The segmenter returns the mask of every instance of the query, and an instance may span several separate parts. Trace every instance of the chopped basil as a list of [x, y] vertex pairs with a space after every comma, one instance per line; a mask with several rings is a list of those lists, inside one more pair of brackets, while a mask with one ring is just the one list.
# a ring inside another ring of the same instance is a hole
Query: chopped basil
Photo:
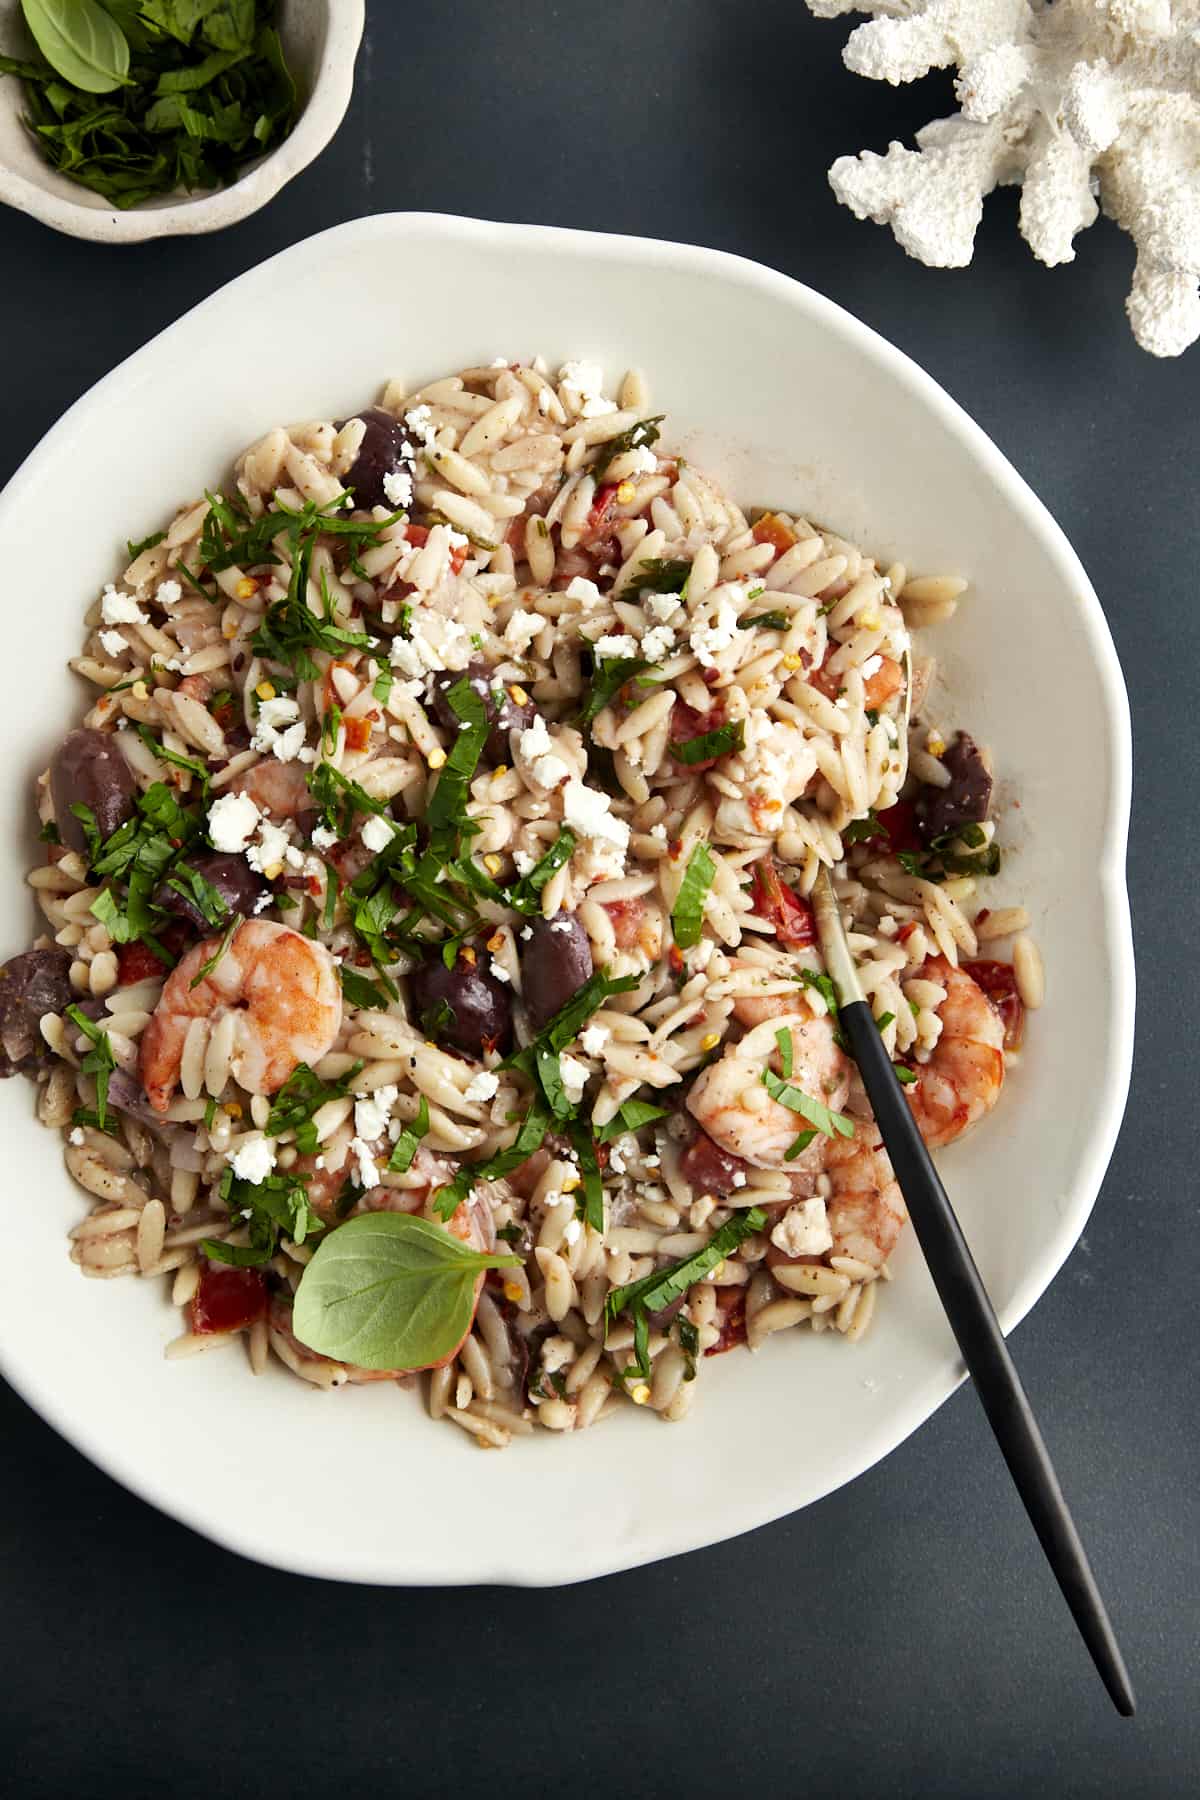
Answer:
[[61, 838], [57, 824], [52, 820], [48, 820], [42, 826], [38, 835], [40, 841], [57, 845], [61, 843]]
[[326, 1083], [306, 1063], [300, 1063], [274, 1097], [265, 1128], [266, 1136], [279, 1137], [290, 1131], [294, 1134], [296, 1146], [302, 1155], [316, 1155], [318, 1148], [318, 1139], [312, 1120], [315, 1113], [329, 1101], [346, 1097], [350, 1091], [350, 1084], [363, 1065], [359, 1062], [341, 1079]]
[[231, 919], [222, 936], [214, 953], [203, 963], [198, 972], [189, 983], [189, 989], [194, 990], [212, 973], [228, 951], [234, 934], [244, 922], [242, 915], [236, 913]]
[[465, 677], [448, 690], [445, 697], [448, 705], [463, 726], [439, 773], [437, 787], [426, 809], [426, 822], [431, 831], [452, 826], [464, 816], [470, 784], [491, 728], [483, 702]]
[[209, 775], [205, 765], [193, 758], [188, 757], [167, 748], [157, 739], [146, 725], [138, 723], [135, 730], [156, 758], [170, 765], [186, 771], [195, 776], [200, 783], [203, 791], [206, 795], [209, 784]]
[[595, 1138], [603, 1144], [632, 1132], [653, 1121], [668, 1116], [668, 1109], [635, 1099], [631, 1099], [624, 1102], [612, 1119], [595, 1130]]
[[574, 1109], [564, 1093], [558, 1055], [576, 1036], [593, 1012], [611, 995], [630, 991], [639, 985], [640, 977], [633, 975], [611, 978], [604, 971], [596, 971], [573, 997], [524, 1048], [510, 1055], [500, 1066], [516, 1068], [539, 1086], [555, 1118], [566, 1119]]
[[698, 943], [702, 934], [705, 903], [715, 877], [716, 864], [706, 844], [698, 841], [693, 847], [671, 916], [672, 926], [676, 944], [681, 948], [689, 948]]
[[265, 1265], [275, 1253], [281, 1235], [298, 1245], [325, 1229], [322, 1221], [309, 1204], [305, 1178], [292, 1171], [269, 1175], [262, 1183], [253, 1183], [235, 1175], [232, 1167], [227, 1167], [216, 1191], [238, 1224], [245, 1227], [250, 1241], [247, 1246], [231, 1245], [220, 1240], [204, 1239], [199, 1247], [212, 1260], [234, 1266], [250, 1267]]
[[541, 1145], [551, 1124], [550, 1111], [540, 1096], [536, 1094], [511, 1146], [481, 1164], [460, 1166], [451, 1182], [441, 1189], [434, 1197], [434, 1210], [441, 1219], [448, 1220], [467, 1197], [476, 1182], [502, 1179], [521, 1166]]
[[766, 611], [753, 617], [738, 619], [738, 629], [745, 630], [756, 628], [780, 632], [788, 630], [792, 622], [792, 616], [782, 610]]
[[348, 837], [353, 829], [354, 816], [358, 813], [380, 815], [386, 811], [386, 804], [373, 798], [361, 786], [328, 763], [319, 763], [309, 774], [308, 785], [322, 813], [326, 826], [337, 833], [340, 838]]
[[219, 890], [200, 873], [185, 861], [178, 861], [167, 885], [196, 906], [207, 923], [214, 926], [223, 924], [228, 918], [229, 908]]
[[96, 1088], [96, 1123], [101, 1130], [107, 1130], [109, 1076], [116, 1065], [108, 1034], [86, 1016], [77, 1005], [72, 1004], [65, 1009], [66, 1015], [93, 1046], [81, 1059], [81, 1070], [94, 1078]]
[[339, 966], [339, 976], [342, 989], [346, 999], [351, 1005], [359, 1009], [386, 1010], [388, 1003], [388, 996], [372, 982], [348, 967], [344, 963]]
[[880, 836], [887, 840], [890, 836], [888, 829], [879, 819], [874, 808], [869, 808], [865, 816], [852, 820], [840, 833], [843, 846], [868, 841]]
[[909, 1085], [916, 1082], [918, 1078], [916, 1071], [903, 1065], [895, 1064], [893, 1066], [898, 1080], [904, 1085]]
[[388, 1165], [389, 1170], [403, 1174], [410, 1169], [421, 1141], [428, 1133], [430, 1126], [430, 1116], [427, 1098], [422, 1094], [413, 1123], [403, 1129], [392, 1150]]
[[691, 562], [686, 560], [647, 559], [639, 564], [629, 585], [640, 594], [677, 594], [681, 600], [686, 599], [686, 590], [692, 567]]
[[662, 414], [637, 421], [625, 431], [607, 442], [590, 470], [598, 487], [611, 463], [620, 455], [630, 450], [645, 447], [649, 448], [658, 442], [661, 434], [657, 428], [666, 415]]
[[576, 846], [576, 836], [568, 827], [562, 827], [555, 841], [526, 875], [504, 895], [505, 902], [514, 910], [529, 916], [540, 911], [539, 898], [543, 889], [551, 878], [570, 858]]
[[600, 1233], [604, 1228], [604, 1200], [599, 1163], [590, 1126], [581, 1120], [574, 1120], [569, 1127], [569, 1135], [574, 1146], [583, 1180], [581, 1191], [582, 1200], [581, 1215], [585, 1223]]
[[725, 724], [690, 740], [670, 742], [671, 753], [679, 763], [689, 766], [744, 749], [745, 737], [745, 721], [740, 719]]
[[139, 541], [127, 540], [126, 546], [130, 564], [147, 550], [155, 547], [165, 539], [166, 531], [160, 530]]
[[744, 1241], [766, 1225], [766, 1214], [756, 1206], [735, 1214], [714, 1235], [703, 1249], [662, 1270], [655, 1271], [635, 1282], [611, 1291], [607, 1297], [604, 1311], [606, 1331], [623, 1311], [630, 1310], [634, 1319], [636, 1367], [645, 1380], [650, 1376], [648, 1349], [648, 1315], [662, 1310], [709, 1274]]
[[836, 1021], [838, 1017], [838, 1006], [835, 988], [832, 980], [827, 973], [802, 968], [799, 973], [799, 980], [805, 986], [817, 992], [823, 1000], [831, 1017]]
[[79, 822], [83, 831], [87, 847], [89, 867], [93, 865], [100, 853], [101, 838], [93, 809], [83, 803], [73, 803], [70, 808], [71, 813]]
[[[823, 1103], [804, 1093], [789, 1082], [792, 1069], [792, 1043], [790, 1031], [782, 1029], [775, 1034], [784, 1073], [783, 1080], [769, 1068], [763, 1069], [760, 1079], [774, 1100], [807, 1119], [815, 1129], [828, 1136], [838, 1135], [849, 1138], [854, 1136], [854, 1123], [849, 1118], [826, 1107]], [[799, 1153], [793, 1145], [793, 1153]]]
[[895, 1014], [889, 1011], [887, 1011], [876, 1018], [875, 1022], [878, 1030], [882, 1033], [895, 1019]]
[[380, 667], [372, 688], [373, 695], [382, 705], [386, 706], [391, 694], [394, 679], [392, 671], [389, 665], [385, 663]]
[[896, 860], [905, 871], [911, 876], [925, 878], [927, 871], [922, 857], [919, 853], [901, 850], [896, 853]]
[[635, 676], [643, 673], [652, 666], [647, 660], [634, 656], [608, 658], [597, 657], [580, 721], [583, 726], [589, 726], [602, 710], [609, 704], [624, 685]]

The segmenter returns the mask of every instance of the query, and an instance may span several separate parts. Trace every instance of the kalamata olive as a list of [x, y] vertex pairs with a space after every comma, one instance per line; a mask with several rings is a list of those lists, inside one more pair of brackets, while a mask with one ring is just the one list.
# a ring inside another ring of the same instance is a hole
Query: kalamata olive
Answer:
[[0, 1076], [8, 1076], [31, 1067], [45, 1048], [39, 1027], [41, 1017], [48, 1013], [60, 1014], [73, 998], [69, 977], [71, 958], [65, 949], [54, 947], [29, 950], [8, 961], [0, 970]]
[[80, 803], [91, 808], [101, 839], [105, 839], [133, 814], [136, 782], [113, 733], [90, 728], [71, 731], [57, 751], [50, 765], [50, 787], [61, 844], [72, 850], [85, 851], [88, 843], [81, 822], [70, 809]]
[[381, 408], [372, 407], [357, 415], [363, 422], [365, 430], [356, 458], [345, 478], [346, 486], [353, 491], [355, 507], [362, 509], [383, 506], [395, 511], [395, 503], [386, 491], [385, 481], [388, 476], [412, 471], [415, 451], [414, 441], [401, 419]]
[[[239, 913], [246, 917], [253, 916], [257, 905], [270, 890], [268, 883], [248, 865], [244, 855], [204, 850], [185, 856], [186, 867], [197, 873], [216, 890], [230, 914]], [[206, 918], [195, 901], [164, 880], [155, 891], [152, 899], [155, 905], [188, 921], [202, 931], [214, 923]], [[182, 886], [187, 886], [186, 876], [179, 874], [174, 878]]]
[[560, 912], [552, 920], [540, 916], [531, 921], [529, 938], [521, 937], [520, 952], [523, 996], [531, 1024], [537, 1031], [574, 996], [593, 973], [593, 962], [590, 943], [586, 930], [574, 914]]
[[526, 730], [532, 725], [537, 710], [532, 700], [519, 701], [513, 697], [513, 686], [500, 681], [486, 662], [473, 658], [464, 671], [443, 671], [435, 676], [432, 701], [435, 716], [445, 728], [456, 733], [462, 729], [462, 723], [446, 699], [450, 690], [465, 678], [482, 701], [489, 723], [493, 727], [485, 743], [483, 758], [492, 763], [507, 761], [509, 757], [509, 733], [514, 730]]
[[960, 731], [941, 759], [942, 765], [951, 776], [950, 784], [943, 788], [927, 787], [921, 790], [916, 803], [917, 827], [927, 842], [966, 824], [983, 822], [988, 816], [993, 786], [993, 779], [978, 747], [968, 734]]
[[723, 1149], [705, 1131], [697, 1129], [695, 1137], [683, 1152], [680, 1161], [681, 1173], [698, 1195], [706, 1193], [723, 1197], [734, 1193], [738, 1187], [744, 1186], [747, 1166], [744, 1161]]
[[433, 1040], [477, 1058], [490, 1048], [505, 1054], [512, 1040], [512, 1006], [510, 993], [502, 983], [485, 970], [477, 956], [473, 962], [461, 952], [453, 968], [448, 970], [437, 952], [418, 965], [411, 976], [415, 1014], [422, 1028]]

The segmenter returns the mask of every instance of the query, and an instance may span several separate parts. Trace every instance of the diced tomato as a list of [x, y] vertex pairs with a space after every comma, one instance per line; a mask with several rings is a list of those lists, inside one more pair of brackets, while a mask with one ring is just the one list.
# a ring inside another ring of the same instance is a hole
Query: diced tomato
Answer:
[[867, 708], [881, 710], [893, 696], [899, 692], [903, 682], [903, 672], [900, 664], [890, 657], [881, 657], [879, 666], [864, 682], [864, 700]]
[[586, 523], [585, 535], [592, 536], [602, 530], [608, 523], [615, 504], [619, 483], [606, 483], [597, 489]]
[[901, 800], [877, 815], [878, 824], [887, 832], [886, 843], [881, 846], [893, 855], [900, 851], [919, 852], [924, 846], [918, 831], [915, 809], [912, 802]]
[[117, 986], [125, 986], [154, 977], [164, 976], [167, 972], [164, 964], [145, 943], [135, 941], [120, 946], [117, 953]]
[[622, 951], [636, 947], [646, 909], [644, 904], [638, 897], [601, 903], [612, 922], [616, 944]]
[[838, 646], [834, 642], [828, 641], [821, 661], [809, 673], [807, 679], [809, 685], [814, 687], [826, 697], [830, 699], [836, 699], [841, 689], [842, 684], [840, 676], [829, 673], [826, 666], [831, 655]]
[[373, 713], [368, 716], [358, 716], [345, 720], [346, 744], [347, 749], [364, 752], [369, 746], [373, 721], [377, 715]]
[[1014, 972], [1010, 964], [992, 960], [978, 960], [962, 964], [963, 969], [983, 990], [998, 1013], [1004, 1026], [1004, 1048], [1008, 1051], [1017, 1051], [1022, 1043], [1024, 1024], [1024, 1007], [1018, 992]]
[[203, 1268], [196, 1293], [191, 1303], [192, 1331], [198, 1334], [238, 1330], [267, 1315], [269, 1297], [264, 1277], [258, 1269], [230, 1267], [206, 1262]]
[[424, 546], [428, 539], [429, 533], [428, 528], [417, 524], [409, 523], [405, 529], [405, 538], [411, 544], [418, 547]]
[[709, 1356], [719, 1355], [746, 1342], [745, 1310], [746, 1292], [744, 1286], [729, 1288], [717, 1288], [716, 1293], [721, 1337], [705, 1353]]
[[[427, 543], [429, 535], [429, 527], [410, 523], [406, 526], [405, 535], [407, 541], [417, 547], [422, 547]], [[452, 548], [449, 559], [451, 571], [455, 574], [459, 574], [470, 552], [470, 545], [457, 545]]]
[[782, 944], [799, 947], [816, 942], [815, 922], [811, 907], [782, 882], [773, 859], [768, 855], [754, 865], [752, 899], [755, 913], [775, 926], [776, 936]]
[[761, 545], [769, 542], [775, 550], [777, 555], [781, 555], [798, 541], [796, 535], [776, 513], [765, 513], [753, 526], [752, 535], [755, 542]]
[[223, 731], [228, 731], [237, 723], [239, 716], [239, 709], [231, 698], [209, 708], [213, 718]]

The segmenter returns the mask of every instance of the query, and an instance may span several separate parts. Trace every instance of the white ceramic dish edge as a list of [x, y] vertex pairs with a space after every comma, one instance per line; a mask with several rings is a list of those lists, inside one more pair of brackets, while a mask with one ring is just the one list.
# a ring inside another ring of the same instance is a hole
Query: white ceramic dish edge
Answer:
[[[608, 237], [542, 227], [497, 225], [433, 215], [384, 215], [334, 228], [271, 259], [183, 317], [87, 393], [50, 432], [42, 447], [65, 446], [92, 410], [119, 397], [140, 359], [184, 336], [196, 311], [252, 294], [255, 284], [298, 272], [305, 259], [390, 233], [406, 231], [517, 252], [525, 242], [572, 257], [609, 257], [693, 274], [701, 283], [708, 273], [780, 297], [882, 367], [971, 452], [988, 479], [1036, 533], [1067, 588], [1078, 595], [1087, 638], [1102, 685], [1108, 748], [1108, 799], [1098, 877], [1105, 939], [1113, 958], [1110, 971], [1112, 1047], [1098, 1100], [1101, 1123], [1078, 1162], [1066, 1207], [1060, 1211], [1052, 1249], [1022, 1278], [1000, 1311], [1004, 1328], [1011, 1331], [1050, 1284], [1086, 1224], [1116, 1138], [1128, 1086], [1132, 1052], [1134, 976], [1124, 860], [1131, 787], [1131, 757], [1128, 703], [1115, 652], [1098, 601], [1064, 533], [986, 435], [936, 383], [899, 351], [833, 303], [778, 273], [721, 252], [648, 240]], [[110, 1475], [206, 1536], [256, 1560], [331, 1578], [390, 1584], [496, 1581], [550, 1586], [635, 1566], [727, 1538], [793, 1511], [797, 1502], [740, 1494], [723, 1506], [718, 1519], [639, 1519], [637, 1543], [607, 1543], [588, 1567], [540, 1546], [536, 1566], [501, 1542], [482, 1548], [468, 1560], [434, 1550], [418, 1565], [403, 1566], [344, 1541], [317, 1545], [300, 1558], [295, 1547], [276, 1545], [255, 1521], [213, 1516], [211, 1509], [190, 1502], [162, 1472], [130, 1468], [100, 1424], [83, 1424], [63, 1401], [54, 1383], [0, 1342], [5, 1372], [17, 1390], [56, 1428]], [[836, 1455], [803, 1495], [803, 1505], [828, 1493], [890, 1452], [947, 1398], [963, 1375], [953, 1356], [889, 1408], [888, 1414], [849, 1451]], [[0, 501], [0, 529], [23, 502], [36, 450], [19, 469]]]
[[[311, 42], [319, 59], [305, 73], [308, 93], [294, 130], [280, 146], [250, 166], [231, 186], [208, 193], [120, 211], [45, 165], [18, 122], [23, 102], [21, 86], [13, 77], [0, 77], [0, 112], [15, 164], [0, 158], [0, 201], [67, 235], [108, 244], [140, 242], [167, 236], [204, 234], [231, 225], [259, 210], [322, 152], [340, 126], [351, 99], [356, 58], [365, 23], [365, 0], [289, 0], [297, 15], [294, 24], [285, 17], [282, 31], [285, 47], [294, 57], [297, 44], [306, 52]], [[19, 11], [18, 0], [2, 0], [0, 18], [6, 41]]]

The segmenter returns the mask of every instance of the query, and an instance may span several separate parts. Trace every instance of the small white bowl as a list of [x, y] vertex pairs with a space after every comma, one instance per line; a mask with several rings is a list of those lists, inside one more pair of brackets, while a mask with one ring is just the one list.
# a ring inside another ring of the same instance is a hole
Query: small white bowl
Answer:
[[[553, 229], [396, 214], [348, 222], [262, 263], [198, 306], [99, 383], [53, 429], [0, 496], [0, 568], [36, 571], [37, 603], [7, 609], [5, 654], [20, 683], [20, 703], [0, 710], [0, 958], [25, 948], [37, 926], [19, 872], [37, 860], [31, 782], [88, 702], [64, 664], [81, 639], [83, 611], [118, 567], [122, 537], [151, 531], [222, 473], [242, 446], [281, 420], [339, 416], [369, 402], [392, 375], [415, 383], [498, 356], [596, 359], [614, 380], [632, 363], [648, 371], [653, 412], [668, 414], [666, 436], [743, 501], [805, 512], [918, 572], [964, 572], [972, 583], [954, 621], [930, 634], [945, 680], [937, 721], [967, 727], [995, 751], [1007, 859], [989, 904], [1026, 903], [1047, 962], [1048, 995], [994, 1112], [938, 1160], [1004, 1328], [1011, 1329], [1041, 1295], [1084, 1230], [1126, 1101], [1133, 1033], [1133, 961], [1123, 866], [1132, 777], [1128, 704], [1098, 598], [1060, 528], [980, 428], [912, 361], [835, 305], [785, 276], [713, 250]], [[691, 1417], [671, 1426], [630, 1405], [591, 1431], [539, 1434], [493, 1456], [426, 1416], [419, 1393], [380, 1384], [321, 1395], [276, 1366], [253, 1380], [239, 1350], [167, 1363], [162, 1346], [180, 1327], [160, 1283], [86, 1281], [68, 1259], [66, 1235], [88, 1206], [63, 1169], [59, 1144], [37, 1122], [26, 1082], [0, 1082], [4, 1256], [0, 1257], [0, 1366], [11, 1383], [66, 1437], [128, 1487], [221, 1543], [268, 1563], [327, 1577], [381, 1583], [575, 1581], [712, 1543], [806, 1505], [875, 1463], [932, 1414], [962, 1379], [961, 1359], [912, 1235], [906, 1234], [871, 1332], [858, 1344], [793, 1332], [704, 1364]], [[1081, 1413], [1102, 1374], [1074, 1362], [1067, 1375]]]
[[[257, 211], [324, 149], [343, 119], [351, 97], [355, 61], [364, 26], [365, 0], [282, 0], [279, 27], [284, 50], [300, 92], [301, 110], [290, 137], [248, 168], [232, 186], [186, 196], [172, 195], [122, 211], [50, 167], [23, 124], [24, 86], [14, 77], [0, 77], [0, 200], [68, 235], [106, 243], [138, 242], [162, 236], [199, 234], [221, 229]], [[30, 43], [19, 0], [0, 0], [0, 51], [13, 56], [29, 55]]]

